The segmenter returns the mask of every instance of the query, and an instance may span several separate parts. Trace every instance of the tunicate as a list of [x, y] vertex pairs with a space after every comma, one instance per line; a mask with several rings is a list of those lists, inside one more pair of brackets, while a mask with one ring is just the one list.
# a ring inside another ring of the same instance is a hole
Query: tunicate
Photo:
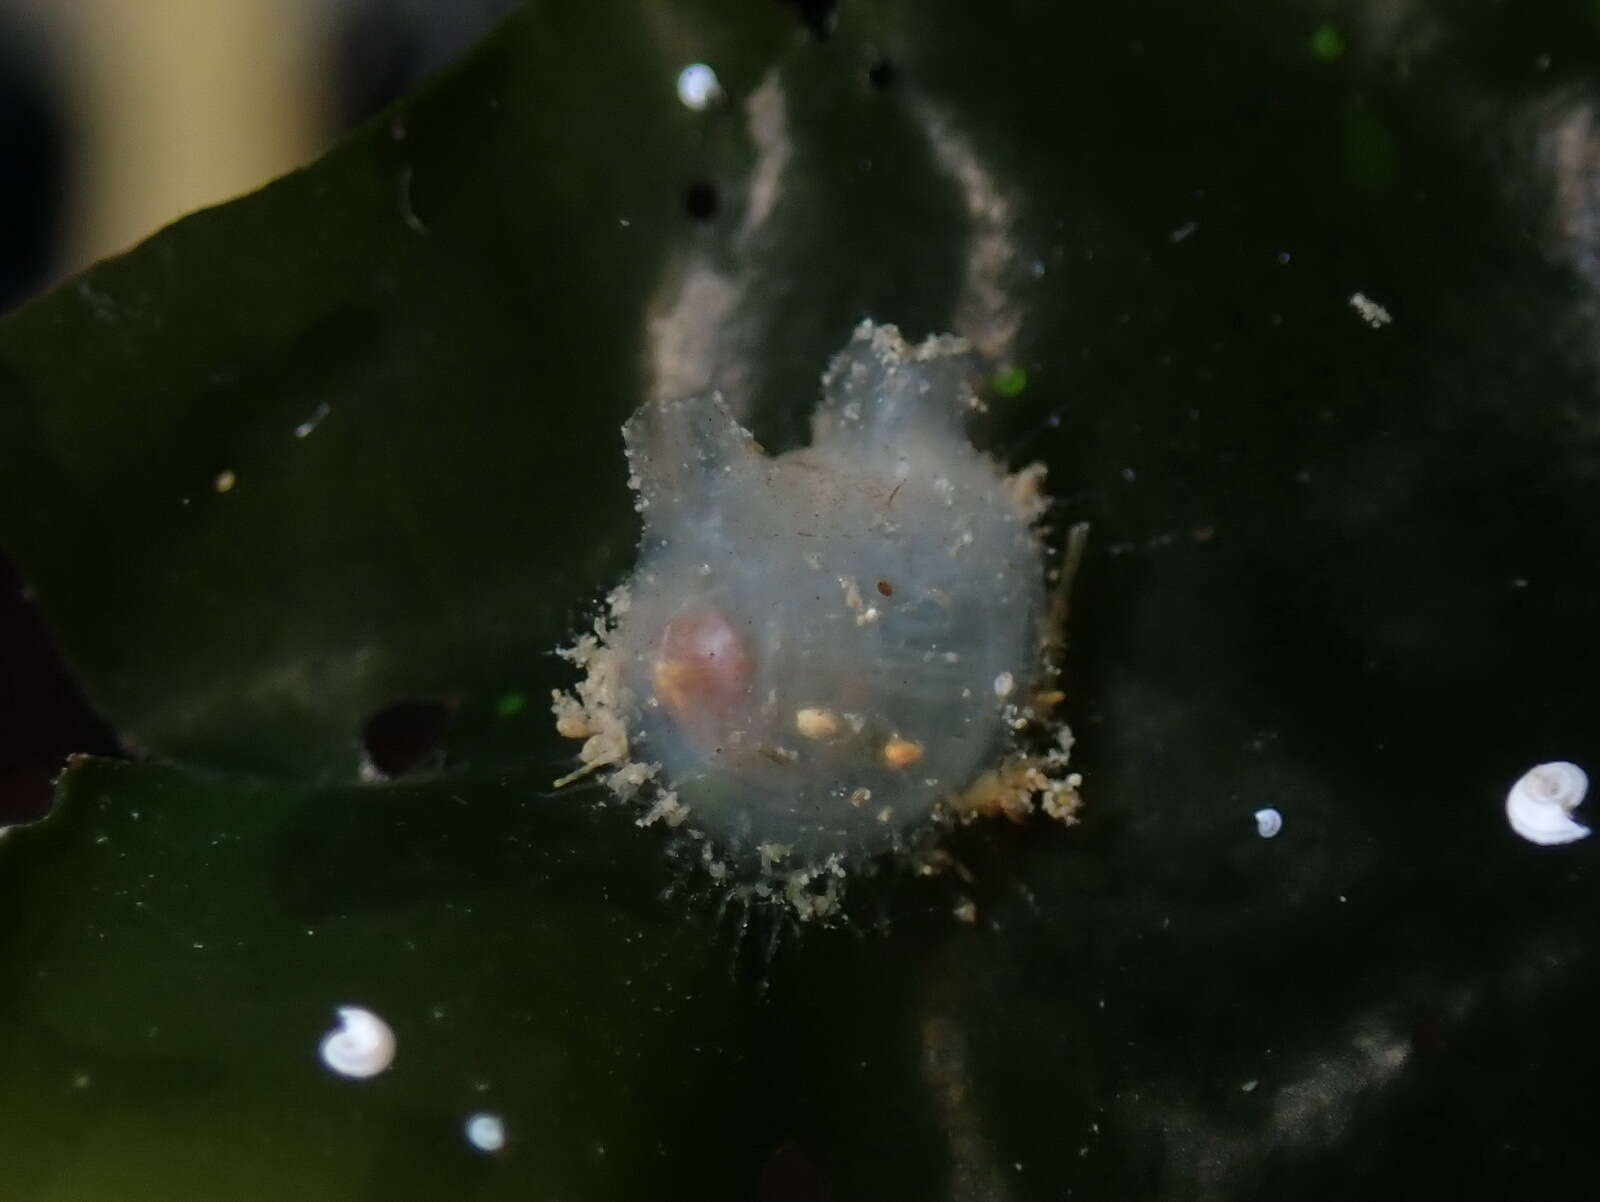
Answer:
[[[1011, 476], [968, 441], [962, 423], [976, 403], [965, 344], [946, 335], [910, 347], [894, 327], [863, 323], [827, 372], [809, 446], [769, 458], [714, 394], [646, 404], [623, 428], [644, 533], [637, 571], [612, 597], [609, 616], [568, 654], [588, 672], [575, 697], [558, 693], [555, 708], [561, 733], [586, 739], [581, 758], [621, 795], [654, 794], [648, 820], [691, 821], [725, 848], [783, 847], [795, 862], [817, 862], [834, 852], [883, 848], [983, 776], [986, 804], [1001, 810], [1050, 784], [1038, 771], [994, 772], [1015, 748], [1015, 734], [1061, 697], [1046, 690], [1045, 648], [1055, 636], [1047, 602], [1044, 546], [1033, 525], [1043, 508], [1037, 466]], [[1065, 762], [1065, 738], [1050, 766]]]

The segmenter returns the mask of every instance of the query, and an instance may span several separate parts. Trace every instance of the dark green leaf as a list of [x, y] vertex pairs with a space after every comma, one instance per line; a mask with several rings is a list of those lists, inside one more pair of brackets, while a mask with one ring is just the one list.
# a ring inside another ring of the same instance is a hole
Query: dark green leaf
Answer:
[[[512, 778], [358, 790], [256, 788], [171, 769], [81, 760], [66, 773], [56, 815], [8, 837], [0, 886], [12, 925], [3, 943], [3, 1148], [9, 1196], [49, 1198], [336, 1198], [452, 1196], [683, 1196], [738, 1166], [711, 1166], [694, 1150], [705, 1126], [736, 1129], [746, 1069], [727, 1034], [737, 1003], [714, 913], [667, 906], [657, 894], [674, 879], [658, 848], [634, 836], [628, 816], [542, 796]], [[318, 1061], [318, 1045], [340, 1004], [369, 1007], [396, 1030], [398, 1053], [391, 1071], [367, 1082], [337, 1078]], [[468, 1115], [483, 1110], [503, 1116], [511, 1142], [502, 1165], [469, 1147], [461, 1132]]]

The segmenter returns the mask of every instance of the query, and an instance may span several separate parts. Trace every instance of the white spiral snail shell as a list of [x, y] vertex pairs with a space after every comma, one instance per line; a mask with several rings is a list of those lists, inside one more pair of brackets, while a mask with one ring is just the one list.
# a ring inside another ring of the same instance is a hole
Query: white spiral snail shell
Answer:
[[396, 1049], [396, 1040], [392, 1029], [376, 1014], [362, 1007], [344, 1005], [336, 1010], [341, 1025], [326, 1034], [320, 1044], [320, 1056], [326, 1066], [340, 1075], [359, 1079], [372, 1077], [382, 1073], [392, 1064]]
[[1277, 809], [1269, 807], [1257, 810], [1253, 815], [1256, 825], [1258, 834], [1261, 838], [1268, 839], [1275, 837], [1282, 829], [1283, 825], [1283, 816]]
[[1514, 783], [1506, 797], [1506, 814], [1512, 829], [1523, 838], [1540, 845], [1557, 845], [1572, 842], [1590, 835], [1590, 828], [1572, 819], [1570, 812], [1584, 800], [1588, 786], [1588, 775], [1577, 765], [1563, 760], [1536, 765]]

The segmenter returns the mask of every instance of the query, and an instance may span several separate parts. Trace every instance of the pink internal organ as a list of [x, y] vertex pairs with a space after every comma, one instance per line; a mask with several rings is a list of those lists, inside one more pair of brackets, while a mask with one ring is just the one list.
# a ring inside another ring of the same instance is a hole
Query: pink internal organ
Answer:
[[700, 738], [712, 737], [739, 704], [747, 699], [755, 672], [755, 664], [738, 629], [717, 609], [707, 606], [682, 612], [666, 625], [659, 644], [653, 679], [656, 695], [681, 728]]

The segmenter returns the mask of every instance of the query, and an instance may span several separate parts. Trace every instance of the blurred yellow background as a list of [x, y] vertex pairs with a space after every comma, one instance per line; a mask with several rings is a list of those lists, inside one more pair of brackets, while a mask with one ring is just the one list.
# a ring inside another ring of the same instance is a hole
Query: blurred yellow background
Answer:
[[[58, 142], [54, 181], [31, 178], [26, 155], [11, 163], [0, 149], [0, 176], [9, 188], [45, 187], [53, 189], [50, 238], [34, 288], [134, 244], [189, 211], [236, 196], [313, 159], [336, 135], [455, 54], [513, 6], [512, 0], [0, 0], [0, 62], [42, 96]], [[0, 128], [31, 146], [20, 124], [35, 118], [8, 93], [0, 94]]]

